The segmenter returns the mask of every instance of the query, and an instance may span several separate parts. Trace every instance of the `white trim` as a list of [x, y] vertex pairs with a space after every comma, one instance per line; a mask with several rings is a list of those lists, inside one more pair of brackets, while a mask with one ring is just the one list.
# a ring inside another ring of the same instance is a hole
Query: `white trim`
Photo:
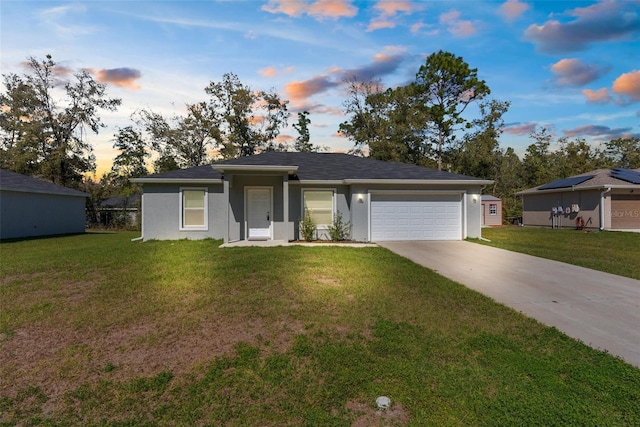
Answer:
[[273, 240], [273, 236], [274, 212], [273, 210], [274, 196], [273, 186], [244, 186], [244, 240], [249, 240], [248, 209], [249, 211], [248, 198], [248, 194], [249, 190], [258, 189], [269, 189], [270, 201], [269, 236], [267, 240]]
[[[208, 231], [208, 187], [179, 187], [179, 231]], [[183, 192], [186, 190], [200, 190], [204, 191], [204, 225], [200, 226], [184, 226], [184, 214], [183, 203], [184, 197]]]
[[332, 225], [335, 218], [336, 213], [337, 209], [337, 203], [336, 199], [337, 189], [335, 188], [301, 188], [301, 218], [304, 218], [305, 211], [304, 204], [304, 191], [332, 191], [332, 203], [331, 224], [316, 224], [316, 228], [319, 230], [326, 230]]
[[333, 186], [340, 185], [346, 185], [344, 181], [345, 180], [289, 180], [290, 185], [291, 184], [298, 185], [329, 185]]

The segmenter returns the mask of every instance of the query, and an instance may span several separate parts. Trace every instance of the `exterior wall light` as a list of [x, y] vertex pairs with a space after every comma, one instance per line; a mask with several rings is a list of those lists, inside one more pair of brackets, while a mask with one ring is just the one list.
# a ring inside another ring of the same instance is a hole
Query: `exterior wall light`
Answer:
[[473, 203], [476, 204], [478, 200], [478, 197], [475, 195], [473, 195], [472, 200]]
[[357, 198], [357, 202], [359, 203], [363, 203], [364, 201], [364, 196], [362, 194], [358, 194]]

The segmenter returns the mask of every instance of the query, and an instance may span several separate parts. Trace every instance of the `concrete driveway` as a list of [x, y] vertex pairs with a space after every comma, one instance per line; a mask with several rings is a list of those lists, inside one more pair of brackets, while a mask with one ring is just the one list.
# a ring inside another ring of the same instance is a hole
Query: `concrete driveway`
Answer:
[[490, 297], [547, 325], [552, 326], [594, 348], [607, 351], [640, 368], [640, 281], [545, 259], [464, 241], [431, 241], [407, 242], [382, 242], [378, 244], [442, 275]]

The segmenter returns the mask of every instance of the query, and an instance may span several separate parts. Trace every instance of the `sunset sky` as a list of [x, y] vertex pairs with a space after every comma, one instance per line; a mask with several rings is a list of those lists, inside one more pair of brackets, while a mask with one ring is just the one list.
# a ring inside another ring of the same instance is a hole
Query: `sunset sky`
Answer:
[[[344, 119], [345, 78], [378, 78], [387, 88], [410, 83], [428, 55], [442, 49], [463, 57], [492, 90], [490, 98], [511, 102], [500, 147], [513, 147], [521, 156], [531, 142], [529, 135], [537, 125], [550, 129], [556, 137], [584, 138], [594, 145], [623, 136], [640, 136], [640, 1], [460, 1], [351, 1], [347, 0], [191, 1], [84, 1], [72, 2], [3, 0], [0, 5], [1, 51], [0, 66], [3, 74], [24, 72], [23, 63], [28, 56], [43, 58], [49, 53], [64, 71], [91, 70], [95, 79], [108, 85], [108, 95], [123, 99], [118, 112], [100, 114], [108, 126], [98, 135], [89, 134], [98, 162], [98, 175], [107, 170], [116, 154], [111, 142], [117, 129], [131, 124], [130, 114], [144, 107], [168, 115], [184, 113], [184, 104], [206, 100], [204, 89], [210, 81], [220, 81], [224, 73], [234, 72], [243, 83], [260, 90], [276, 89], [283, 99], [289, 100], [290, 124], [296, 121], [296, 111], [310, 111], [312, 143], [347, 152], [353, 144], [335, 133]], [[298, 134], [290, 127], [281, 136], [292, 139]]]

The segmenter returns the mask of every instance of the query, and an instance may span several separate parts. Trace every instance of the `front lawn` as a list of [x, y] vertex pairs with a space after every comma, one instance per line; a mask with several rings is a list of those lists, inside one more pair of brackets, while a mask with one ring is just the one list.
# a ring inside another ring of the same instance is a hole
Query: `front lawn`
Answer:
[[513, 251], [568, 263], [640, 280], [640, 233], [541, 228], [535, 227], [520, 227], [506, 226], [497, 228], [482, 228], [482, 236], [491, 242], [475, 240], [475, 242]]
[[[80, 235], [0, 244], [0, 425], [197, 425], [258, 426], [500, 425], [640, 425], [640, 370], [614, 357], [592, 349], [382, 248], [296, 247], [218, 249], [219, 241], [129, 242], [134, 233]], [[375, 410], [375, 399], [382, 394], [392, 399], [392, 409], [382, 413]]]

